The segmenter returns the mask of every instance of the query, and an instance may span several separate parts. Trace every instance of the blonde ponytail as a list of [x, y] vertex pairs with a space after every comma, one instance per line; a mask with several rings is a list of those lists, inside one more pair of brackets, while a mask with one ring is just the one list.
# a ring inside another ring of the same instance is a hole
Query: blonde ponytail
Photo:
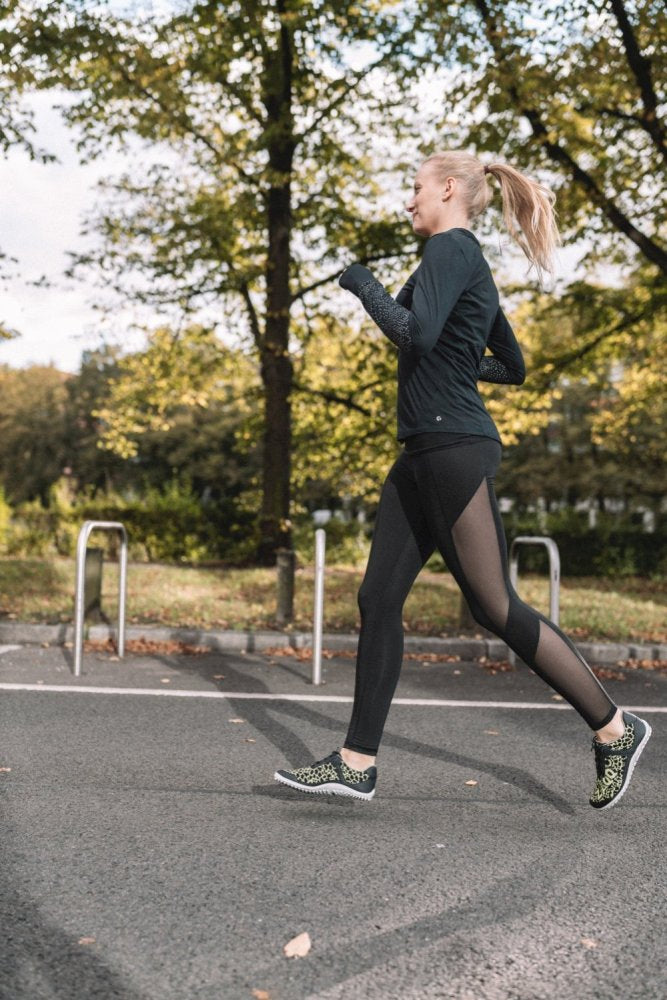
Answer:
[[499, 181], [501, 192], [503, 218], [510, 233], [537, 271], [538, 281], [543, 284], [543, 271], [553, 272], [553, 258], [556, 247], [561, 243], [554, 209], [555, 195], [550, 189], [533, 180], [507, 164], [491, 163], [484, 168], [485, 173], [490, 173]]
[[554, 209], [555, 195], [550, 189], [533, 180], [507, 164], [493, 163], [485, 166], [472, 154], [466, 151], [442, 151], [428, 157], [425, 161], [433, 164], [443, 182], [447, 176], [454, 176], [462, 185], [465, 206], [471, 220], [481, 214], [494, 196], [486, 175], [492, 174], [500, 183], [503, 217], [510, 234], [520, 246], [537, 272], [538, 282], [543, 285], [543, 271], [553, 272], [553, 254], [561, 241], [556, 222], [556, 214]]

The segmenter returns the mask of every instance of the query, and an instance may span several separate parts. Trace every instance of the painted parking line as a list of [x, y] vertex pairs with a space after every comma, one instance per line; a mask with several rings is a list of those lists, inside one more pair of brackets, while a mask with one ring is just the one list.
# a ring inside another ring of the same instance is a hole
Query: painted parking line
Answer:
[[[282, 693], [215, 691], [113, 687], [15, 683], [3, 682], [0, 686], [0, 690], [88, 694], [143, 696], [239, 700], [315, 702], [324, 703], [353, 703], [353, 696], [298, 693]], [[393, 705], [464, 708], [544, 710], [572, 710], [568, 703], [541, 703], [505, 701], [434, 699], [397, 697], [392, 700]], [[627, 711], [642, 712], [667, 713], [667, 706], [625, 706]]]
[[20, 649], [21, 647], [17, 645], [0, 645], [0, 655], [11, 651]]

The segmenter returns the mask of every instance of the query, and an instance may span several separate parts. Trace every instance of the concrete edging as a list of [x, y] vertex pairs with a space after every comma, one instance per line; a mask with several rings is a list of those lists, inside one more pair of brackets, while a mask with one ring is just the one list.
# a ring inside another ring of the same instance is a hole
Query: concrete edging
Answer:
[[[241, 652], [257, 652], [274, 647], [309, 648], [312, 644], [312, 633], [292, 631], [211, 630], [158, 626], [129, 626], [126, 630], [126, 639], [143, 639], [157, 641], [176, 641], [222, 650]], [[484, 656], [496, 660], [506, 659], [508, 652], [506, 644], [497, 638], [405, 636], [404, 646], [405, 652], [429, 652], [459, 656], [462, 660], [475, 659]], [[656, 644], [584, 642], [575, 644], [586, 660], [597, 664], [612, 663], [627, 659], [667, 660], [667, 644]], [[58, 646], [74, 640], [74, 626], [65, 622], [59, 625], [0, 622], [0, 643], [23, 645], [47, 643]], [[330, 633], [322, 635], [322, 646], [328, 650], [357, 650], [358, 633]], [[86, 629], [86, 639], [105, 640], [115, 635], [115, 630], [105, 625], [93, 625]]]

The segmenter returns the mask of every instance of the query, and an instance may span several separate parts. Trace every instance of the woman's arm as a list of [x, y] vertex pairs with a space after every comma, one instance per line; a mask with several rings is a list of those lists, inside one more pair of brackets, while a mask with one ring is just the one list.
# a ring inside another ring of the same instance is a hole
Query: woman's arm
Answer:
[[[347, 268], [339, 278], [339, 284], [357, 295], [366, 310], [386, 336], [402, 350], [408, 350], [419, 356], [428, 353], [436, 343], [459, 296], [465, 288], [470, 275], [470, 265], [455, 237], [444, 231], [427, 239], [421, 263], [395, 300], [364, 265], [354, 264]], [[398, 301], [406, 302], [410, 291], [412, 295], [410, 310]]]
[[522, 353], [513, 331], [500, 305], [487, 341], [487, 345], [492, 353], [492, 357], [486, 356], [482, 357], [479, 369], [479, 380], [488, 382], [520, 385], [525, 381], [526, 371]]

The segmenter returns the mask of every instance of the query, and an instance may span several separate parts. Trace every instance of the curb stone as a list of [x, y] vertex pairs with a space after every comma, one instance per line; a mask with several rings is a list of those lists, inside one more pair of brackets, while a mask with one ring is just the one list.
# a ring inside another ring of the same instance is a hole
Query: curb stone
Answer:
[[[126, 640], [178, 641], [219, 650], [253, 653], [274, 647], [308, 648], [312, 646], [312, 633], [295, 631], [213, 630], [158, 626], [127, 626]], [[506, 644], [497, 638], [406, 636], [403, 644], [406, 652], [429, 652], [459, 656], [463, 661], [485, 657], [495, 660], [507, 659], [508, 651]], [[587, 661], [597, 664], [607, 664], [627, 659], [667, 660], [667, 644], [655, 644], [582, 642], [575, 645]], [[74, 625], [65, 623], [55, 625], [0, 622], [0, 644], [27, 645], [45, 643], [60, 645], [74, 641]], [[325, 633], [322, 637], [322, 648], [339, 651], [348, 650], [356, 652], [359, 633]], [[85, 630], [86, 639], [105, 640], [116, 635], [116, 630], [105, 625], [93, 625]]]

